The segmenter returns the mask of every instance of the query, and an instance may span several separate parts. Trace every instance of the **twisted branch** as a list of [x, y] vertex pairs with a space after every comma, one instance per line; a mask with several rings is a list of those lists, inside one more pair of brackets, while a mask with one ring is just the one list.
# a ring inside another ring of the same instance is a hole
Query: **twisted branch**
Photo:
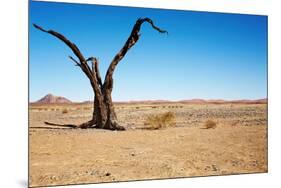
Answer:
[[79, 49], [75, 44], [70, 41], [65, 37], [61, 34], [55, 31], [51, 30], [46, 30], [39, 26], [35, 24], [33, 24], [34, 27], [42, 31], [50, 34], [56, 37], [62, 41], [69, 47], [70, 47], [74, 54], [78, 57], [80, 62], [84, 62], [85, 60], [85, 59]]
[[97, 80], [98, 80], [98, 76], [101, 77], [99, 76], [101, 75], [96, 75], [96, 73], [92, 71], [87, 63], [87, 61], [88, 61], [92, 60], [90, 58], [86, 60], [77, 46], [69, 40], [63, 35], [55, 31], [51, 30], [46, 30], [39, 26], [35, 24], [32, 25], [37, 29], [42, 31], [43, 32], [48, 33], [54, 36], [59, 39], [67, 45], [73, 52], [76, 55], [80, 62], [77, 61], [71, 56], [68, 57], [77, 65], [75, 66], [79, 66], [81, 69], [89, 79], [93, 88], [95, 92], [96, 95], [96, 91], [97, 92], [101, 93], [100, 89], [96, 89], [99, 88], [99, 84]]
[[132, 30], [130, 35], [124, 45], [121, 49], [115, 56], [112, 61], [107, 71], [105, 78], [104, 84], [104, 88], [108, 88], [112, 87], [112, 79], [113, 73], [117, 65], [123, 58], [131, 47], [139, 40], [140, 36], [139, 32], [143, 23], [147, 22], [148, 23], [152, 26], [152, 28], [156, 30], [160, 33], [169, 33], [165, 30], [163, 30], [156, 26], [150, 18], [139, 18], [136, 22]]

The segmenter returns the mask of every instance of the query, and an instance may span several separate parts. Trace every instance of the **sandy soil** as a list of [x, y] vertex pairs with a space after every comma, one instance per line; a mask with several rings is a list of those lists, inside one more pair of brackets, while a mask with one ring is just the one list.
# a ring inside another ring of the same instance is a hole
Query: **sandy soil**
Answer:
[[[29, 154], [29, 180], [30, 186], [39, 186], [69, 184], [90, 183], [150, 179], [233, 174], [242, 173], [267, 172], [267, 104], [189, 104], [171, 103], [167, 104], [116, 104], [116, 110], [120, 123], [126, 127], [127, 131], [121, 132], [91, 129], [83, 130], [51, 127], [44, 124], [44, 120], [59, 123], [79, 123], [90, 119], [92, 111], [91, 105], [87, 104], [57, 105], [30, 105]], [[144, 123], [146, 116], [165, 112], [173, 112], [176, 116], [176, 126], [159, 130], [146, 130]], [[205, 121], [209, 119], [217, 123], [216, 129], [203, 129]]]

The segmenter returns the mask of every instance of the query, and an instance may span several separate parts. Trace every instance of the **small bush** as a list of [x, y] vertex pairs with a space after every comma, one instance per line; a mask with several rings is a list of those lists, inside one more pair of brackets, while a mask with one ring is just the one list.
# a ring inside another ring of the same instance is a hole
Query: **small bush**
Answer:
[[91, 107], [84, 107], [83, 110], [91, 110]]
[[68, 110], [67, 109], [63, 109], [62, 112], [64, 114], [68, 113]]
[[212, 129], [216, 128], [217, 125], [215, 121], [211, 120], [207, 120], [204, 125], [204, 128], [207, 129], [214, 128]]
[[168, 127], [176, 125], [175, 124], [175, 118], [176, 120], [175, 114], [171, 112], [167, 112], [167, 113], [156, 115], [151, 115], [147, 117], [144, 124], [148, 127], [145, 128], [150, 129], [159, 129]]
[[240, 121], [235, 121], [231, 123], [231, 126], [237, 126], [239, 122]]

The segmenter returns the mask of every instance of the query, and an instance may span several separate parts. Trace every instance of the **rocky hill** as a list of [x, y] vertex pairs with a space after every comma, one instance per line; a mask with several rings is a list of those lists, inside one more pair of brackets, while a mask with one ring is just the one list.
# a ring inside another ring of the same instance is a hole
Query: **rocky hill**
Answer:
[[55, 96], [51, 94], [47, 94], [47, 95], [35, 102], [36, 103], [43, 103], [47, 104], [52, 103], [71, 103], [73, 102], [68, 99], [64, 97], [59, 96]]

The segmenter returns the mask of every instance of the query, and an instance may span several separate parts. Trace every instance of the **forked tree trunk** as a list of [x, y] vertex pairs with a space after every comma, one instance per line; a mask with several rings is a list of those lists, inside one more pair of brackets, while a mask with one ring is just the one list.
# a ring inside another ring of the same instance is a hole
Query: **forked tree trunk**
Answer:
[[[113, 74], [115, 69], [117, 65], [123, 58], [131, 47], [139, 40], [140, 36], [139, 32], [142, 24], [147, 21], [153, 28], [161, 33], [167, 33], [167, 31], [161, 29], [154, 25], [151, 19], [147, 18], [139, 18], [136, 22], [132, 30], [130, 35], [121, 50], [116, 54], [107, 70], [105, 78], [104, 83], [102, 81], [99, 70], [98, 62], [97, 58], [93, 57], [86, 59], [84, 57], [77, 46], [61, 34], [55, 31], [51, 30], [46, 30], [39, 26], [35, 24], [33, 24], [35, 28], [52, 35], [56, 37], [65, 43], [73, 52], [79, 60], [79, 62], [69, 55], [69, 58], [78, 66], [79, 66], [84, 73], [88, 78], [90, 82], [95, 96], [94, 101], [94, 107], [92, 119], [90, 121], [83, 123], [79, 125], [62, 125], [46, 122], [44, 123], [51, 125], [67, 126], [73, 128], [91, 128], [91, 127], [103, 129], [114, 130], [126, 130], [123, 126], [118, 125], [117, 118], [111, 96], [113, 88]], [[91, 61], [91, 67], [87, 64]]]

